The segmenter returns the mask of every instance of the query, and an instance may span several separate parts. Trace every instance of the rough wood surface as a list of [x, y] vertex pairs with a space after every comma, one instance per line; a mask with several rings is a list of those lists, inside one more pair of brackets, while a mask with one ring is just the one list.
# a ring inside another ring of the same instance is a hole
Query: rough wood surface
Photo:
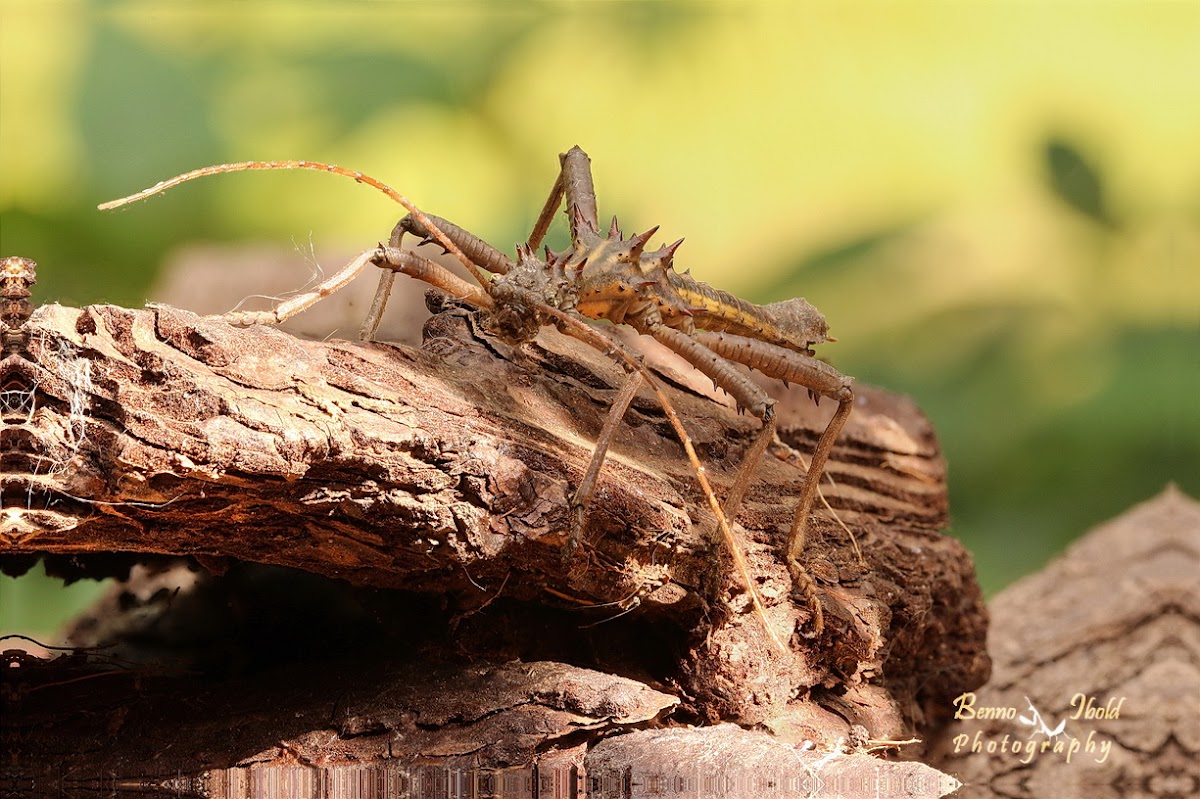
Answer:
[[[989, 669], [982, 643], [987, 620], [968, 553], [939, 530], [947, 524], [944, 467], [929, 425], [908, 399], [865, 388], [831, 462], [825, 495], [863, 547], [860, 562], [844, 530], [825, 512], [814, 525], [805, 559], [819, 583], [828, 628], [819, 640], [797, 634], [809, 612], [794, 600], [778, 554], [806, 457], [830, 410], [779, 388], [782, 439], [757, 477], [737, 522], [771, 623], [792, 649], [787, 657], [774, 649], [749, 604], [662, 411], [647, 392], [638, 397], [602, 475], [588, 528], [587, 570], [570, 580], [560, 557], [570, 497], [622, 374], [601, 354], [547, 330], [534, 345], [515, 352], [478, 333], [470, 315], [453, 309], [429, 320], [422, 349], [379, 343], [311, 342], [266, 328], [240, 329], [167, 306], [141, 310], [48, 306], [29, 321], [26, 352], [4, 360], [6, 405], [0, 485], [0, 568], [15, 574], [42, 556], [63, 577], [122, 575], [139, 559], [186, 555], [215, 574], [240, 575], [239, 563], [269, 564], [340, 580], [361, 590], [388, 589], [412, 604], [391, 614], [445, 630], [425, 651], [497, 662], [510, 658], [563, 661], [638, 677], [679, 697], [683, 718], [765, 724], [785, 740], [829, 743], [860, 724], [875, 738], [896, 738], [937, 725], [954, 695], [980, 685]], [[720, 493], [728, 486], [757, 425], [698, 383], [696, 373], [651, 350], [647, 356], [664, 377]], [[641, 606], [614, 620], [636, 598]], [[221, 585], [210, 574], [199, 585]]]
[[645, 786], [646, 795], [709, 796], [725, 799], [880, 799], [937, 799], [961, 787], [957, 781], [920, 762], [885, 762], [865, 752], [842, 749], [826, 752], [791, 747], [768, 735], [728, 724], [699, 729], [670, 729], [637, 731], [603, 740], [587, 753], [585, 766], [596, 796], [622, 796], [616, 790], [606, 790], [605, 778], [619, 775], [633, 784]]
[[[253, 676], [213, 681], [182, 681], [175, 675], [117, 668], [98, 672], [86, 656], [47, 661], [9, 656], [5, 683], [14, 689], [0, 726], [6, 757], [0, 793], [44, 797], [65, 777], [66, 788], [83, 792], [175, 780], [175, 790], [204, 791], [228, 772], [300, 765], [310, 772], [339, 765], [389, 762], [392, 766], [478, 769], [548, 761], [582, 763], [581, 741], [652, 720], [679, 700], [629, 679], [557, 663], [534, 663], [436, 665], [412, 659], [400, 664], [383, 657], [366, 662], [348, 659], [288, 663], [260, 671]], [[60, 685], [55, 694], [35, 690], [49, 679]]]
[[[1200, 794], [1200, 567], [1200, 504], [1170, 487], [1164, 493], [1086, 535], [1046, 569], [1011, 586], [993, 600], [990, 650], [995, 662], [995, 675], [941, 735], [934, 760], [967, 784], [962, 796], [1045, 797], [1192, 797]], [[980, 718], [986, 708], [999, 708], [998, 718]]]

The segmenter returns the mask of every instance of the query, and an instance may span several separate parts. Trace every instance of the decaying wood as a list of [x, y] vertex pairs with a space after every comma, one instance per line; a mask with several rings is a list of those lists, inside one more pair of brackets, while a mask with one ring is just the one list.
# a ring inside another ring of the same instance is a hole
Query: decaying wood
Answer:
[[[1186, 797], [1200, 792], [1200, 571], [1200, 504], [1172, 488], [1088, 534], [1046, 569], [1011, 586], [993, 600], [990, 649], [996, 665], [992, 681], [963, 704], [962, 717], [942, 732], [935, 761], [968, 784], [963, 796], [1048, 797]], [[982, 718], [985, 708], [1000, 708], [996, 718]]]
[[[944, 720], [953, 697], [982, 683], [989, 669], [982, 642], [987, 619], [968, 553], [938, 531], [947, 524], [944, 466], [928, 423], [907, 399], [864, 389], [829, 466], [825, 496], [857, 537], [864, 559], [827, 512], [814, 521], [805, 558], [821, 589], [827, 629], [819, 640], [791, 634], [805, 618], [779, 554], [805, 458], [831, 410], [779, 388], [782, 447], [763, 468], [737, 521], [772, 624], [793, 648], [790, 660], [772, 649], [722, 548], [685, 460], [658, 406], [648, 394], [638, 396], [603, 474], [589, 522], [588, 568], [571, 580], [561, 558], [570, 496], [622, 375], [603, 355], [550, 332], [516, 352], [477, 332], [471, 316], [454, 308], [429, 320], [422, 349], [379, 343], [311, 342], [267, 328], [241, 329], [165, 306], [141, 310], [47, 306], [30, 319], [27, 353], [4, 385], [25, 386], [33, 401], [26, 417], [5, 417], [0, 567], [18, 573], [39, 556], [64, 577], [124, 574], [137, 559], [185, 555], [217, 574], [242, 562], [280, 566], [343, 581], [363, 591], [387, 589], [414, 603], [393, 616], [444, 628], [441, 639], [423, 638], [429, 656], [563, 661], [636, 676], [679, 697], [684, 718], [766, 724], [784, 740], [830, 743], [862, 724], [873, 738], [902, 738]], [[650, 351], [719, 490], [727, 487], [757, 426], [661, 355]]]
[[633, 783], [647, 786], [646, 795], [651, 795], [655, 785], [660, 793], [681, 796], [719, 796], [725, 799], [760, 799], [771, 796], [780, 799], [862, 799], [934, 799], [951, 793], [961, 786], [957, 781], [919, 762], [885, 762], [863, 751], [841, 748], [830, 752], [798, 749], [761, 732], [745, 730], [730, 724], [698, 729], [667, 729], [638, 731], [606, 739], [588, 751], [585, 763], [589, 781], [599, 796], [621, 796], [605, 790], [605, 777], [621, 775]]
[[[176, 676], [120, 668], [87, 672], [81, 662], [65, 667], [53, 661], [24, 661], [5, 676], [13, 691], [0, 726], [5, 746], [5, 778], [0, 787], [53, 786], [55, 774], [66, 787], [81, 791], [173, 781], [175, 790], [202, 791], [211, 798], [212, 788], [230, 782], [226, 772], [299, 765], [311, 774], [337, 765], [387, 763], [394, 768], [482, 769], [539, 762], [582, 765], [582, 740], [649, 721], [679, 702], [676, 698], [629, 679], [557, 663], [445, 665], [412, 659], [398, 663], [381, 657], [365, 663], [344, 659], [311, 664], [294, 662], [261, 671], [252, 678], [184, 682]], [[62, 684], [56, 695], [36, 689], [48, 678]], [[90, 673], [91, 680], [67, 682]]]

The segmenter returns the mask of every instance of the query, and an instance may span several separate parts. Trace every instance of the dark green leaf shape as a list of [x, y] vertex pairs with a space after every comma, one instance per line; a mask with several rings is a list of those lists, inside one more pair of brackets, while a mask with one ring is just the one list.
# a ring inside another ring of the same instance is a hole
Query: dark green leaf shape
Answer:
[[1084, 155], [1076, 145], [1063, 137], [1051, 136], [1044, 145], [1043, 158], [1047, 181], [1056, 196], [1069, 206], [1105, 228], [1116, 229], [1117, 223], [1107, 203], [1104, 180], [1096, 164]]

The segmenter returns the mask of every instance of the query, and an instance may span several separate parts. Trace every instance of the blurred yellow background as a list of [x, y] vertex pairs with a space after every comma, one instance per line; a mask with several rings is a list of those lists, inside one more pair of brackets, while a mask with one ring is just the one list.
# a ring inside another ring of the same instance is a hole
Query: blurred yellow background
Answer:
[[[40, 262], [40, 301], [141, 303], [167, 254], [193, 241], [315, 241], [352, 251], [386, 236], [400, 209], [348, 181], [304, 173], [227, 176], [192, 185], [125, 212], [100, 214], [94, 205], [190, 168], [222, 161], [301, 158], [333, 161], [378, 176], [430, 211], [455, 220], [505, 249], [525, 237], [556, 173], [556, 154], [578, 142], [593, 158], [602, 217], [618, 212], [627, 231], [662, 224], [664, 240], [687, 236], [677, 261], [700, 278], [760, 302], [805, 295], [825, 313], [838, 340], [820, 353], [858, 380], [913, 394], [935, 422], [951, 465], [953, 531], [973, 549], [989, 592], [1038, 567], [1075, 535], [1174, 481], [1200, 495], [1200, 5], [1109, 4], [403, 3], [212, 4], [0, 2], [0, 250]], [[45, 580], [0, 578], [0, 629], [48, 635], [67, 606], [85, 599]], [[308, 265], [297, 251], [297, 287], [309, 278]]]

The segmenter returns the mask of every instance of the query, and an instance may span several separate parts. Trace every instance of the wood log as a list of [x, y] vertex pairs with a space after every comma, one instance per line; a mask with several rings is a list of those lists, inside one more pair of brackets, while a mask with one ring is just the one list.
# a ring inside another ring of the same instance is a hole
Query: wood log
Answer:
[[[635, 677], [680, 698], [672, 719], [763, 724], [783, 739], [830, 745], [861, 724], [872, 738], [903, 738], [944, 721], [951, 698], [984, 682], [990, 665], [982, 645], [987, 619], [968, 552], [946, 535], [945, 468], [927, 420], [904, 398], [865, 387], [829, 465], [828, 510], [815, 517], [804, 559], [819, 584], [827, 628], [818, 639], [802, 636], [810, 611], [794, 596], [780, 554], [806, 457], [832, 408], [814, 408], [803, 392], [771, 388], [780, 403], [780, 438], [759, 471], [736, 525], [771, 627], [790, 647], [782, 654], [755, 615], [681, 449], [651, 393], [639, 393], [603, 471], [586, 532], [586, 568], [572, 573], [562, 559], [569, 500], [623, 374], [602, 354], [550, 331], [516, 351], [485, 335], [469, 312], [452, 308], [429, 319], [421, 349], [378, 342], [307, 341], [267, 328], [242, 329], [173, 308], [39, 308], [25, 326], [26, 347], [0, 367], [6, 397], [0, 482], [0, 570], [18, 574], [39, 557], [66, 579], [128, 574], [133, 563], [184, 557], [204, 568], [192, 584], [138, 598], [136, 587], [116, 590], [106, 609], [76, 628], [75, 644], [114, 643], [171, 629], [190, 641], [192, 666], [204, 660], [205, 645], [178, 619], [187, 595], [229, 597], [222, 580], [239, 579], [239, 607], [252, 605], [248, 564], [265, 564], [341, 581], [324, 599], [388, 607], [380, 635], [395, 642], [394, 622], [421, 640], [422, 656], [438, 659], [557, 661]], [[651, 349], [645, 356], [661, 376], [720, 494], [729, 486], [758, 425], [699, 383], [695, 372]], [[123, 609], [143, 613], [157, 601], [154, 624], [120, 622]]]
[[1084, 536], [1043, 571], [1017, 582], [994, 599], [990, 648], [997, 667], [988, 686], [957, 699], [955, 720], [935, 740], [933, 761], [966, 782], [965, 797], [1187, 797], [1200, 793], [1200, 549], [1200, 503], [1171, 488]]

